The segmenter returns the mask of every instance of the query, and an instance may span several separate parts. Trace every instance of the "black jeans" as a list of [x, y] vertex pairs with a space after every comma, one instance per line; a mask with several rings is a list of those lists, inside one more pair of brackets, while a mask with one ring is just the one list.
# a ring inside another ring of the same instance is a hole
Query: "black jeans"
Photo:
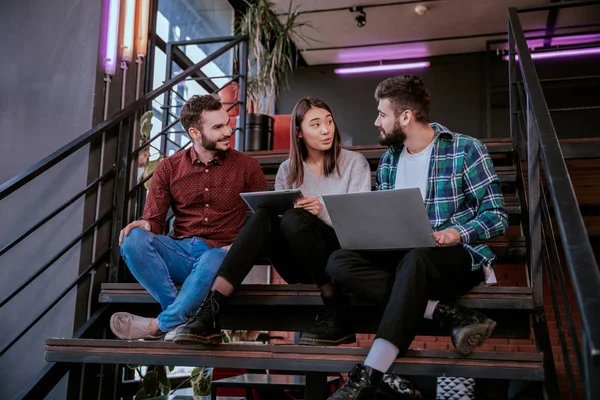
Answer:
[[361, 252], [338, 250], [331, 255], [326, 270], [336, 284], [345, 294], [352, 294], [359, 298], [373, 302], [384, 311], [378, 328], [377, 337], [387, 340], [398, 348], [400, 357], [405, 354], [414, 338], [416, 331], [422, 320], [429, 299], [450, 301], [466, 293], [483, 279], [482, 269], [471, 271], [472, 259], [467, 250], [459, 245], [446, 247], [413, 249], [409, 251]]
[[320, 286], [331, 281], [325, 273], [327, 261], [332, 252], [340, 248], [334, 229], [320, 219], [309, 212], [302, 209], [291, 209], [285, 212], [281, 218], [267, 209], [261, 209], [252, 215], [239, 234], [222, 263], [217, 275], [222, 277], [237, 288], [252, 268], [256, 259], [262, 257], [268, 257], [279, 274], [288, 283], [314, 283]]

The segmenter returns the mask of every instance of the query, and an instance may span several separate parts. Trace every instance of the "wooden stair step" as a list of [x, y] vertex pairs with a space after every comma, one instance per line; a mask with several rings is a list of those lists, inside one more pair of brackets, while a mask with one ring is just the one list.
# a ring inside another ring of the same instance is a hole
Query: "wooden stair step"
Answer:
[[[319, 290], [315, 285], [305, 284], [272, 284], [270, 285], [242, 285], [231, 299], [228, 304], [234, 306], [253, 306], [257, 305], [270, 306], [319, 306], [323, 305]], [[457, 299], [458, 303], [471, 308], [486, 309], [504, 309], [533, 311], [534, 307], [532, 288], [528, 287], [484, 286], [476, 286], [467, 294]], [[156, 302], [139, 283], [102, 283], [99, 303], [152, 303]], [[352, 305], [367, 305], [369, 304], [352, 299]]]
[[[313, 285], [284, 285], [242, 285], [240, 289], [230, 300], [220, 314], [221, 326], [226, 329], [289, 331], [302, 331], [313, 324], [317, 310], [323, 304], [318, 289]], [[530, 314], [534, 307], [532, 289], [525, 287], [510, 287], [494, 286], [492, 287], [476, 287], [469, 293], [457, 299], [457, 303], [470, 308], [479, 309], [498, 323], [491, 337], [530, 339]], [[148, 316], [156, 316], [160, 311], [157, 302], [137, 283], [102, 284], [99, 302], [117, 304], [120, 310]], [[355, 326], [356, 333], [376, 333], [380, 318], [379, 310], [371, 304], [351, 298], [353, 320], [361, 322]], [[430, 321], [423, 319], [416, 334], [426, 336], [448, 336], [449, 332]]]
[[[356, 364], [364, 361], [368, 348], [300, 346], [274, 345], [252, 345], [226, 344], [215, 346], [187, 346], [166, 342], [127, 341], [92, 339], [47, 339], [45, 360], [49, 362], [125, 364], [167, 365], [191, 366], [208, 365], [218, 368], [239, 368], [326, 372], [347, 372]], [[391, 372], [403, 375], [458, 376], [478, 378], [544, 381], [544, 376], [541, 353], [482, 352], [476, 351], [465, 357], [454, 351], [444, 350], [410, 350], [404, 358], [397, 359], [391, 368]]]

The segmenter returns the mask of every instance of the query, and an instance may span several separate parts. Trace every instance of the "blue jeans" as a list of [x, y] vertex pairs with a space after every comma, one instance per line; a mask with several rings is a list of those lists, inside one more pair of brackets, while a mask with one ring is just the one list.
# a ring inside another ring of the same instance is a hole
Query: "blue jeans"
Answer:
[[[157, 235], [140, 228], [134, 228], [124, 239], [119, 251], [136, 280], [160, 303], [163, 311], [158, 315], [158, 326], [163, 332], [167, 332], [185, 322], [201, 304], [210, 291], [221, 263], [227, 253], [225, 249], [212, 249], [201, 239], [195, 237], [177, 240], [163, 235]], [[183, 283], [179, 293], [174, 285]]]

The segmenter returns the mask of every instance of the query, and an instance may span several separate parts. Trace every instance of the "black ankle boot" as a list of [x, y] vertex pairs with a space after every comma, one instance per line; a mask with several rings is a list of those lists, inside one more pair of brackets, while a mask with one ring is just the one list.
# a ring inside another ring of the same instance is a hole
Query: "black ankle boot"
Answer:
[[332, 395], [327, 400], [373, 400], [375, 399], [378, 386], [382, 379], [383, 373], [372, 368], [358, 363], [349, 374], [345, 384]]
[[178, 344], [218, 344], [222, 342], [221, 328], [218, 317], [220, 306], [224, 304], [227, 298], [218, 291], [211, 291], [194, 315], [182, 326], [177, 329], [173, 341]]
[[352, 329], [349, 317], [349, 307], [347, 299], [340, 294], [336, 294], [332, 297], [323, 297], [324, 306], [319, 309], [316, 318], [315, 324], [308, 330], [300, 333], [299, 344], [303, 345], [322, 346], [336, 346], [342, 344], [352, 343], [356, 342], [356, 336]]
[[483, 314], [477, 311], [469, 309], [465, 307], [454, 305], [446, 305], [438, 303], [433, 314], [434, 320], [438, 322], [440, 326], [444, 327], [450, 331], [452, 342], [457, 351], [463, 355], [469, 355], [475, 348], [479, 346], [490, 336], [496, 325], [496, 322], [488, 318]]

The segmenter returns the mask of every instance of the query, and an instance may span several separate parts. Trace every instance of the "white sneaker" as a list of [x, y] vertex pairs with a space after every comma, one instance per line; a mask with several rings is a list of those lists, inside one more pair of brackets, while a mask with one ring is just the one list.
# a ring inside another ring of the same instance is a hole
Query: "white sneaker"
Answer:
[[185, 324], [182, 324], [174, 328], [167, 333], [164, 338], [164, 341], [168, 341], [172, 342], [176, 334], [177, 329]]

